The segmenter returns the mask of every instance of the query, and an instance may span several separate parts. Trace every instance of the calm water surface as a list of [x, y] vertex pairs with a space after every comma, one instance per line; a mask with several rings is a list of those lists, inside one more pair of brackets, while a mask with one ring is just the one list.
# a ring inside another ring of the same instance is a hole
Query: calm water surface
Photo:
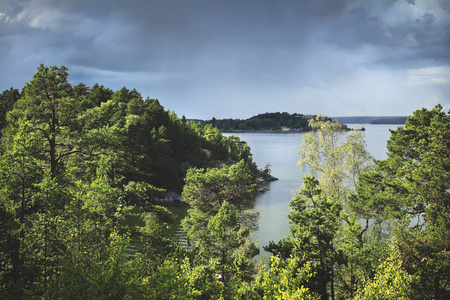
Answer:
[[[293, 196], [301, 187], [304, 174], [296, 164], [300, 158], [298, 153], [302, 140], [303, 133], [238, 133], [237, 136], [242, 140], [246, 141], [250, 147], [253, 155], [253, 159], [260, 168], [264, 168], [267, 163], [271, 163], [271, 174], [280, 179], [274, 182], [270, 183], [270, 190], [257, 196], [255, 200], [255, 205], [254, 210], [260, 213], [259, 229], [252, 234], [261, 248], [261, 253], [260, 258], [265, 257], [269, 257], [270, 253], [265, 252], [261, 247], [266, 245], [271, 241], [277, 241], [281, 238], [289, 235], [289, 220], [287, 216], [290, 210], [289, 203]], [[386, 143], [390, 136], [389, 129], [395, 129], [399, 125], [379, 125], [363, 124], [366, 129], [365, 134], [365, 138], [369, 152], [377, 159], [382, 159], [386, 158]]]
[[[303, 133], [235, 133], [231, 134], [225, 133], [226, 136], [233, 135], [237, 136], [242, 140], [247, 142], [251, 149], [253, 155], [253, 159], [260, 168], [264, 168], [268, 162], [271, 164], [271, 174], [280, 179], [269, 184], [270, 190], [256, 197], [254, 210], [260, 214], [259, 229], [253, 233], [254, 239], [258, 241], [258, 244], [261, 249], [261, 254], [257, 259], [270, 257], [270, 253], [265, 252], [261, 247], [268, 245], [269, 241], [276, 241], [290, 234], [289, 227], [289, 220], [287, 216], [290, 211], [289, 203], [293, 196], [301, 187], [304, 174], [297, 165], [299, 158], [298, 152], [301, 145]], [[362, 124], [366, 128], [365, 135], [365, 139], [369, 152], [377, 159], [382, 159], [386, 158], [386, 143], [390, 136], [389, 129], [394, 129], [398, 127], [397, 125], [380, 125]], [[186, 206], [175, 206], [170, 208], [178, 217], [178, 221], [186, 216]], [[173, 234], [185, 242], [184, 234], [178, 224], [173, 229]]]

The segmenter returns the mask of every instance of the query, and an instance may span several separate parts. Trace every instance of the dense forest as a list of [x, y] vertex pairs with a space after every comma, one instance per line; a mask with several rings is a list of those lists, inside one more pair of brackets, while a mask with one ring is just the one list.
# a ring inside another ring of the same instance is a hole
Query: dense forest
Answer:
[[[303, 134], [299, 164], [308, 174], [303, 179], [303, 185], [290, 202], [290, 236], [263, 246], [273, 254], [269, 262], [257, 262], [254, 258], [260, 250], [251, 237], [258, 224], [258, 215], [250, 209], [257, 191], [256, 178], [259, 172], [253, 162], [249, 147], [235, 136], [223, 137], [217, 124], [201, 124], [178, 117], [154, 99], [143, 99], [139, 92], [125, 88], [113, 91], [99, 84], [89, 87], [81, 83], [73, 86], [68, 82], [68, 68], [41, 65], [22, 91], [12, 88], [3, 92], [0, 99], [0, 298], [9, 299], [448, 299], [450, 295], [450, 116], [439, 105], [430, 110], [420, 109], [408, 118], [404, 126], [392, 131], [388, 144], [388, 158], [377, 162], [366, 150], [363, 132], [345, 131], [338, 122], [319, 115], [309, 119], [306, 126], [314, 130]], [[174, 215], [154, 201], [167, 191], [179, 192], [189, 205], [188, 216], [181, 221], [190, 244], [183, 246], [168, 234]], [[272, 126], [295, 126], [281, 123]]]
[[201, 121], [202, 124], [209, 125], [209, 124], [223, 132], [242, 131], [253, 131], [262, 130], [266, 131], [270, 130], [279, 131], [283, 125], [293, 130], [309, 129], [308, 120], [313, 116], [306, 116], [298, 113], [290, 114], [286, 112], [281, 113], [277, 112], [275, 113], [266, 113], [257, 115], [247, 119], [213, 119], [206, 121]]

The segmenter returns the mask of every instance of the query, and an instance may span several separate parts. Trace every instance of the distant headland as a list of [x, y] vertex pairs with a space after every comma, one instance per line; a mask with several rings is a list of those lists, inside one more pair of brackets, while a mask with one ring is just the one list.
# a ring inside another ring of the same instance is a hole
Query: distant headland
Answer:
[[401, 125], [405, 124], [407, 117], [408, 116], [349, 116], [345, 117], [334, 117], [331, 119], [335, 119], [344, 124], [392, 124], [397, 125], [395, 124]]

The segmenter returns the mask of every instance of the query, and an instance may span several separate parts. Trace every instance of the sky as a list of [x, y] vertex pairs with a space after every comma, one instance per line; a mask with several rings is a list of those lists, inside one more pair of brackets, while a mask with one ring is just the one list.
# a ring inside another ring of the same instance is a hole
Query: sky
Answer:
[[440, 103], [447, 112], [450, 108], [450, 0], [180, 0], [0, 0], [0, 92], [11, 87], [21, 89], [30, 80], [41, 63], [48, 66], [63, 65], [69, 68], [69, 81], [74, 85], [82, 82], [88, 86], [98, 83], [115, 90], [125, 87], [138, 90], [144, 98], [158, 99], [163, 106], [181, 116], [197, 119], [247, 118], [265, 112], [282, 112], [312, 114], [320, 113], [329, 116], [406, 116], [423, 107], [430, 109]]

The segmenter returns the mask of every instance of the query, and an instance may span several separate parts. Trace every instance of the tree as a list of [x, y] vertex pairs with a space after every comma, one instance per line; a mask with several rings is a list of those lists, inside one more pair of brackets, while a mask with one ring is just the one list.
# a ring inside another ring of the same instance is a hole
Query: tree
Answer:
[[1, 136], [1, 131], [5, 127], [7, 123], [6, 120], [6, 114], [11, 110], [12, 110], [14, 105], [21, 96], [18, 90], [11, 87], [9, 90], [6, 90], [1, 93], [0, 98], [0, 138]]
[[320, 295], [321, 299], [334, 299], [334, 269], [340, 255], [337, 250], [336, 239], [340, 226], [340, 215], [342, 208], [341, 204], [337, 201], [331, 198], [326, 198], [319, 187], [319, 182], [314, 176], [306, 175], [303, 179], [303, 186], [299, 193], [294, 196], [290, 203], [291, 211], [288, 216], [291, 221], [290, 229], [291, 235], [289, 238], [282, 241], [277, 245], [273, 243], [265, 249], [273, 252], [283, 254], [285, 259], [288, 255], [296, 258], [300, 269], [310, 265], [313, 276], [305, 286], [313, 292]]
[[359, 131], [352, 131], [347, 133], [344, 126], [335, 120], [333, 121], [326, 117], [317, 114], [316, 118], [309, 120], [309, 126], [315, 131], [303, 134], [301, 148], [299, 152], [301, 158], [298, 163], [303, 170], [308, 169], [311, 174], [318, 175], [320, 187], [326, 196], [331, 196], [342, 202], [345, 211], [348, 211], [348, 197], [354, 192], [359, 176], [373, 168], [373, 158], [367, 150], [366, 147], [363, 133]]
[[216, 215], [222, 205], [226, 202], [233, 204], [235, 210], [241, 210], [248, 208], [256, 193], [256, 184], [245, 164], [246, 162], [242, 161], [234, 165], [209, 169], [210, 170], [191, 168], [188, 172], [185, 179], [186, 183], [183, 190], [182, 196], [191, 206], [188, 217], [183, 220], [183, 225], [188, 231], [188, 237], [192, 239], [197, 238], [200, 232], [207, 232], [207, 224], [210, 218]]
[[[120, 195], [122, 186], [112, 187], [108, 177], [102, 173], [102, 156], [97, 153], [98, 161], [82, 162], [95, 170], [87, 176], [83, 169], [73, 168], [71, 157], [78, 153], [94, 155], [83, 150], [98, 150], [99, 135], [93, 138], [94, 132], [90, 131], [81, 132], [78, 116], [81, 110], [78, 100], [73, 97], [74, 92], [67, 80], [68, 76], [66, 67], [46, 67], [41, 65], [24, 90], [24, 97], [17, 101], [14, 107], [7, 115], [8, 126], [2, 139], [3, 148], [0, 189], [0, 208], [6, 219], [5, 226], [9, 227], [5, 238], [10, 246], [1, 249], [5, 270], [5, 285], [9, 295], [21, 297], [24, 291], [29, 290], [36, 295], [44, 295], [55, 276], [56, 271], [62, 267], [62, 262], [69, 257], [75, 257], [84, 251], [90, 251], [97, 260], [101, 262], [111, 233], [118, 225], [117, 209], [121, 203]], [[87, 89], [79, 84], [75, 92], [79, 98], [88, 93]], [[85, 143], [88, 139], [96, 143]]]
[[[167, 111], [154, 99], [143, 100], [139, 92], [123, 88], [115, 92], [98, 85], [90, 88], [82, 83], [72, 87], [68, 80], [67, 68], [41, 65], [20, 98], [17, 89], [2, 94], [0, 112], [2, 131], [0, 153], [0, 298], [138, 298], [213, 297], [219, 294], [230, 298], [236, 287], [235, 282], [250, 282], [254, 265], [251, 258], [259, 251], [249, 237], [256, 224], [256, 215], [246, 210], [256, 192], [254, 166], [248, 146], [237, 139], [225, 139], [216, 128], [203, 126], [178, 118], [174, 112]], [[213, 170], [191, 169], [185, 196], [192, 202], [192, 214], [186, 223], [198, 247], [193, 253], [176, 245], [165, 233], [174, 216], [165, 208], [154, 204], [154, 200], [162, 196], [166, 187], [180, 191], [184, 175], [191, 166], [202, 167], [219, 166]], [[176, 262], [187, 254], [193, 255], [192, 264], [186, 259]], [[240, 163], [231, 166], [225, 165], [242, 159]]]
[[5, 272], [5, 282], [7, 295], [22, 298], [24, 291], [34, 289], [39, 294], [46, 290], [48, 281], [59, 262], [64, 247], [60, 240], [61, 230], [61, 217], [64, 206], [68, 199], [67, 191], [50, 175], [49, 169], [42, 171], [42, 161], [32, 155], [36, 153], [34, 148], [40, 141], [29, 121], [21, 120], [19, 129], [14, 139], [15, 143], [4, 153], [1, 161], [3, 166], [0, 172], [1, 179], [0, 184], [0, 207], [5, 212], [8, 222], [7, 231], [5, 237], [9, 242], [9, 247], [1, 249], [3, 259], [7, 262]]
[[88, 102], [92, 103], [92, 107], [96, 107], [101, 106], [101, 103], [107, 102], [107, 101], [112, 99], [113, 91], [110, 89], [98, 84], [99, 83], [95, 83], [93, 87], [89, 89], [89, 95], [88, 97], [90, 101]]
[[450, 294], [449, 280], [450, 276], [450, 243], [447, 237], [450, 235], [450, 135], [450, 119], [449, 114], [442, 111], [442, 106], [438, 105], [431, 110], [423, 109], [414, 112], [414, 115], [407, 119], [404, 128], [400, 127], [391, 132], [391, 137], [388, 142], [388, 158], [377, 163], [377, 169], [366, 178], [361, 189], [367, 194], [372, 194], [373, 205], [398, 221], [396, 228], [393, 232], [396, 238], [396, 243], [405, 268], [409, 274], [419, 275], [419, 283], [413, 283], [414, 295], [419, 298], [447, 299]]
[[22, 290], [28, 281], [32, 282], [37, 275], [35, 263], [31, 264], [25, 250], [27, 241], [30, 245], [30, 230], [34, 224], [34, 214], [41, 211], [43, 204], [37, 201], [35, 195], [38, 191], [38, 184], [42, 181], [41, 162], [33, 155], [39, 147], [39, 141], [29, 121], [21, 120], [12, 144], [7, 146], [0, 159], [0, 209], [2, 216], [2, 229], [0, 255], [1, 259], [2, 287], [11, 295], [19, 298], [22, 294]]
[[254, 264], [251, 259], [260, 252], [251, 240], [251, 233], [250, 229], [243, 226], [239, 223], [239, 214], [229, 202], [225, 202], [219, 209], [216, 215], [209, 219], [207, 227], [208, 233], [200, 233], [196, 246], [199, 250], [199, 256], [202, 261], [209, 262], [214, 266], [220, 280], [224, 286], [224, 292], [230, 296], [234, 293], [234, 285], [242, 281], [251, 281]]
[[207, 170], [199, 169], [189, 169], [186, 178], [186, 184], [183, 191], [183, 198], [192, 206], [188, 211], [188, 215], [182, 222], [183, 227], [187, 230], [188, 239], [195, 242], [194, 251], [197, 255], [196, 259], [199, 264], [212, 264], [217, 271], [224, 286], [224, 291], [230, 297], [234, 284], [243, 280], [248, 281], [252, 278], [250, 274], [255, 264], [250, 259], [260, 252], [250, 238], [251, 228], [255, 228], [257, 215], [254, 213], [242, 210], [248, 207], [256, 192], [256, 184], [245, 164], [242, 160], [237, 164], [230, 166], [224, 166], [220, 169], [216, 168]]
[[249, 166], [252, 171], [255, 171], [256, 165], [252, 162], [252, 158], [251, 149], [245, 141], [241, 141], [238, 136], [233, 135], [226, 137], [223, 141], [224, 146], [228, 149], [228, 156], [231, 160], [236, 161], [244, 160]]
[[310, 264], [299, 268], [299, 263], [297, 258], [293, 258], [286, 261], [271, 255], [269, 268], [261, 267], [258, 273], [250, 284], [241, 286], [238, 293], [240, 299], [254, 299], [256, 300], [263, 299], [267, 300], [272, 299], [305, 299], [316, 300], [321, 298], [317, 294], [313, 293], [308, 287], [308, 283], [313, 275]]
[[[280, 241], [276, 244], [272, 242], [265, 249], [286, 259], [291, 255], [299, 258], [302, 263], [312, 262], [315, 274], [308, 286], [323, 298], [347, 298], [352, 296], [367, 274], [367, 270], [372, 268], [372, 253], [378, 244], [372, 242], [376, 241], [371, 235], [377, 231], [375, 227], [369, 228], [369, 220], [371, 216], [352, 195], [355, 191], [361, 175], [373, 168], [373, 159], [366, 149], [362, 133], [358, 131], [347, 132], [346, 128], [341, 124], [326, 117], [318, 115], [308, 123], [314, 131], [303, 135], [299, 164], [303, 170], [308, 169], [313, 176], [305, 176], [302, 189], [291, 201], [291, 212], [289, 216], [291, 223], [291, 236]], [[360, 225], [365, 221], [365, 227]]]
[[79, 149], [74, 149], [75, 145], [69, 135], [69, 128], [75, 117], [77, 112], [76, 103], [70, 98], [72, 90], [70, 83], [68, 83], [68, 75], [67, 68], [63, 66], [59, 67], [56, 66], [48, 67], [41, 65], [31, 81], [26, 86], [24, 90], [24, 96], [18, 101], [14, 110], [10, 115], [10, 122], [22, 118], [28, 119], [34, 127], [35, 132], [40, 135], [45, 143], [41, 154], [46, 160], [48, 164], [52, 178], [56, 178], [58, 173], [58, 168], [65, 156], [82, 151]]
[[407, 273], [403, 266], [397, 249], [392, 248], [389, 257], [386, 259], [381, 261], [381, 263], [377, 268], [374, 278], [367, 280], [362, 288], [358, 290], [357, 295], [352, 299], [357, 300], [363, 299], [367, 300], [386, 299], [400, 299], [405, 300], [414, 298], [411, 287], [413, 280], [412, 276]]

